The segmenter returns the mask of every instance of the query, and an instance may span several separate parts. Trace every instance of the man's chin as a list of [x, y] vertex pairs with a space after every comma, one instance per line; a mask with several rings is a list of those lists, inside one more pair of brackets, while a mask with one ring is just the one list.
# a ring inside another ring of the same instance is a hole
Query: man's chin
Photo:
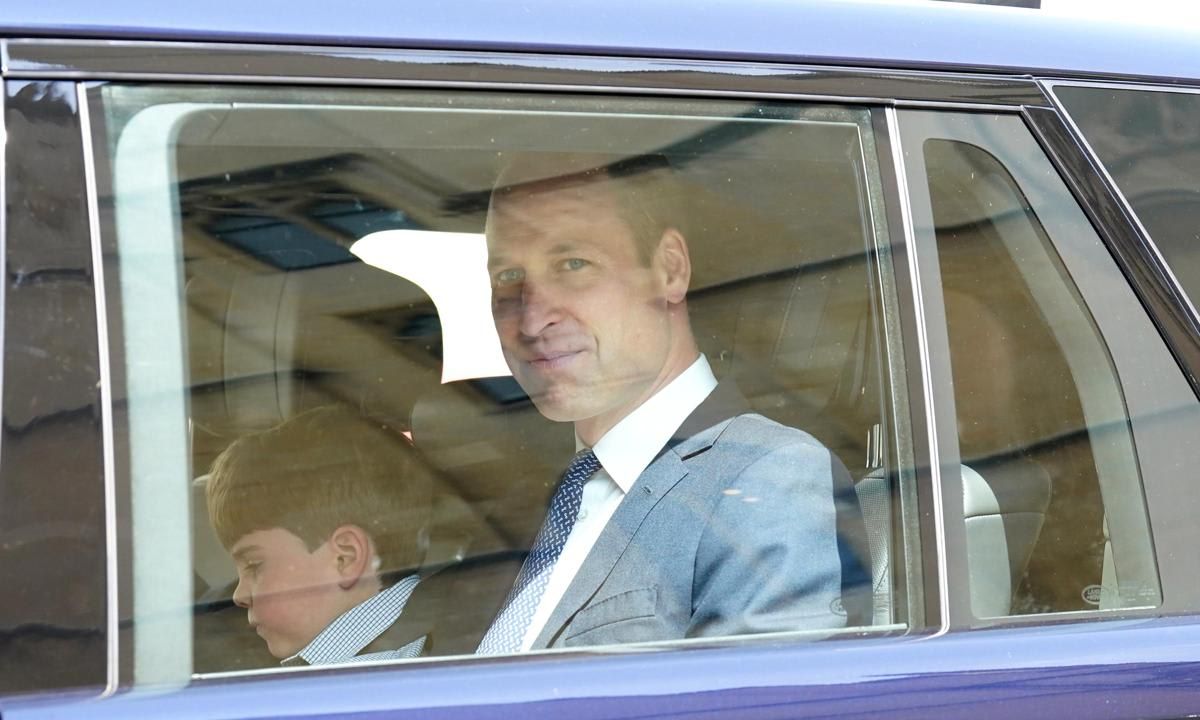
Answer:
[[547, 419], [556, 422], [570, 422], [579, 418], [579, 411], [570, 403], [548, 397], [544, 396], [530, 396], [539, 413]]
[[539, 413], [549, 420], [557, 422], [571, 422], [587, 416], [586, 403], [579, 392], [575, 389], [553, 388], [542, 388], [531, 392], [527, 389], [530, 398]]

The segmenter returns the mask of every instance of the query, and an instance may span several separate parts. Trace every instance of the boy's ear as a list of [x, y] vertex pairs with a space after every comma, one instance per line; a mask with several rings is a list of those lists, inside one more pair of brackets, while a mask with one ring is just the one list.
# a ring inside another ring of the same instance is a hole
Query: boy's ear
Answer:
[[372, 559], [374, 555], [374, 547], [368, 534], [359, 525], [341, 525], [333, 531], [329, 543], [334, 555], [340, 588], [348, 590], [353, 588], [364, 575], [372, 571]]

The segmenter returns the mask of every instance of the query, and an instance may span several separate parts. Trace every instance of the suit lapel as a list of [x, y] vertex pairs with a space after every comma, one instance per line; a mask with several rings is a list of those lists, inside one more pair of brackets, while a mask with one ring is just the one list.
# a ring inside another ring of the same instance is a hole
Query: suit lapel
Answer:
[[594, 595], [625, 551], [637, 530], [650, 512], [672, 487], [686, 476], [688, 470], [675, 452], [666, 452], [654, 460], [633, 485], [607, 524], [535, 642], [533, 648], [547, 647], [569, 621]]
[[661, 452], [641, 474], [610, 519], [532, 647], [541, 648], [549, 646], [558, 636], [574, 615], [590, 601], [610, 574], [648, 515], [676, 484], [688, 474], [687, 460], [711, 447], [732, 418], [746, 410], [747, 404], [735, 387], [722, 382], [687, 418]]

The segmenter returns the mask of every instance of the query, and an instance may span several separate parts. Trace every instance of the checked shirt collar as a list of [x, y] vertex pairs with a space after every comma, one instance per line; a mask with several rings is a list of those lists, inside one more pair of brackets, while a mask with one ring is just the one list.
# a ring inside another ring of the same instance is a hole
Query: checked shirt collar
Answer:
[[362, 655], [358, 654], [392, 625], [400, 616], [419, 579], [419, 575], [413, 574], [404, 578], [342, 614], [332, 622], [298, 653], [281, 661], [282, 666], [322, 665], [373, 660], [396, 659], [418, 657], [423, 647], [425, 638], [421, 638], [399, 649]]

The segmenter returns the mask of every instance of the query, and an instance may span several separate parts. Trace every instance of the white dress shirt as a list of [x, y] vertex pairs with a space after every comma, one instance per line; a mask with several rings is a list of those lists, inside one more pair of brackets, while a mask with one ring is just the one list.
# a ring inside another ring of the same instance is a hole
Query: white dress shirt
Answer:
[[[528, 651], [541, 632], [612, 515], [637, 479], [696, 407], [713, 391], [717, 382], [705, 357], [701, 354], [692, 365], [609, 430], [592, 448], [602, 467], [585, 483], [579, 514], [560, 555], [551, 572], [550, 579], [523, 639], [521, 650]], [[586, 446], [576, 437], [577, 451]]]

